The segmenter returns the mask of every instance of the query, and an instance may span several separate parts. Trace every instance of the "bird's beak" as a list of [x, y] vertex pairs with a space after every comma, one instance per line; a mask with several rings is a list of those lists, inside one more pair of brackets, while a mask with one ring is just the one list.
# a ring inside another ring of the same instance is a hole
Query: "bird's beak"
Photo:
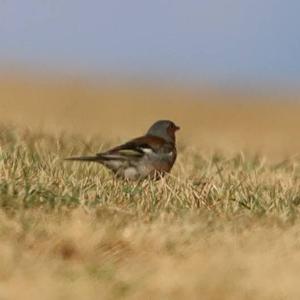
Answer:
[[175, 131], [180, 130], [180, 127], [176, 125], [175, 126]]

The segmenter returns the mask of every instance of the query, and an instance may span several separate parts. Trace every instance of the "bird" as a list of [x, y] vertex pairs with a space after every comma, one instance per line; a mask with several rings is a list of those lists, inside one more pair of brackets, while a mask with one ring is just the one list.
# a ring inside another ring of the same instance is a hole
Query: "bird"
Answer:
[[165, 174], [170, 172], [176, 160], [177, 154], [175, 132], [181, 128], [172, 121], [168, 120], [158, 120], [148, 130], [145, 135], [132, 139], [125, 143], [108, 150], [109, 151], [98, 153], [93, 156], [82, 156], [65, 158], [69, 161], [75, 161], [96, 162], [103, 165], [109, 169], [119, 178], [130, 180], [138, 180], [147, 178], [157, 180], [163, 177]]

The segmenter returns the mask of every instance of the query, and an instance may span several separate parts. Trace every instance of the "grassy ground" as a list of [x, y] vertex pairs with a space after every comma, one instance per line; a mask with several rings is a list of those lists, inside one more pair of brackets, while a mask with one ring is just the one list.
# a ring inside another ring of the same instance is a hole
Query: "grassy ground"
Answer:
[[[110, 299], [298, 299], [300, 291], [298, 282], [300, 274], [300, 232], [299, 209], [300, 201], [299, 116], [300, 108], [298, 104], [273, 102], [240, 103], [223, 101], [230, 97], [257, 100], [261, 97], [276, 100], [281, 97], [267, 94], [248, 95], [206, 91], [192, 91], [156, 88], [95, 87], [72, 81], [61, 83], [33, 83], [27, 80], [8, 79], [0, 81], [0, 115], [2, 122], [0, 132], [0, 299]], [[159, 182], [131, 183], [115, 180], [107, 170], [98, 165], [63, 162], [63, 158], [73, 154], [93, 153], [133, 136], [143, 133], [151, 122], [162, 117], [173, 119], [183, 128], [178, 137], [179, 156], [171, 175]], [[194, 102], [198, 98], [215, 101]]]

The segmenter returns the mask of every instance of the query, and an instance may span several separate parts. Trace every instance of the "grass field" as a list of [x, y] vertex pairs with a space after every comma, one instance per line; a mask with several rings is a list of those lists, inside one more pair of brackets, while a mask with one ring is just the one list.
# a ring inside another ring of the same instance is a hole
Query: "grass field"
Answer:
[[[300, 223], [299, 216], [300, 194], [300, 117], [300, 108], [298, 95], [257, 92], [216, 91], [210, 88], [194, 89], [125, 84], [110, 84], [94, 85], [78, 80], [50, 80], [43, 78], [3, 77], [0, 81], [0, 299], [230, 299], [299, 299], [300, 289], [298, 282], [300, 274]], [[63, 162], [63, 158], [76, 154], [91, 154], [134, 136], [142, 134], [152, 122], [161, 118], [171, 118], [183, 128], [178, 135], [178, 159], [171, 174], [160, 182], [130, 183], [114, 179], [108, 171], [99, 165]]]

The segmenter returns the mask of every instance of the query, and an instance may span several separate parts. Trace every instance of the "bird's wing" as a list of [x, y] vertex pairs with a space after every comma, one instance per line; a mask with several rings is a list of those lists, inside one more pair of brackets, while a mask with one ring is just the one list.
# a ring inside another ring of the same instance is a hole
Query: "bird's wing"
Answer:
[[119, 146], [113, 148], [103, 153], [99, 153], [96, 155], [102, 157], [104, 156], [112, 158], [114, 157], [117, 158], [142, 157], [144, 154], [153, 152], [157, 152], [160, 148], [162, 146], [165, 144], [165, 140], [161, 138], [153, 136], [142, 136], [129, 141], [129, 142], [123, 144]]

